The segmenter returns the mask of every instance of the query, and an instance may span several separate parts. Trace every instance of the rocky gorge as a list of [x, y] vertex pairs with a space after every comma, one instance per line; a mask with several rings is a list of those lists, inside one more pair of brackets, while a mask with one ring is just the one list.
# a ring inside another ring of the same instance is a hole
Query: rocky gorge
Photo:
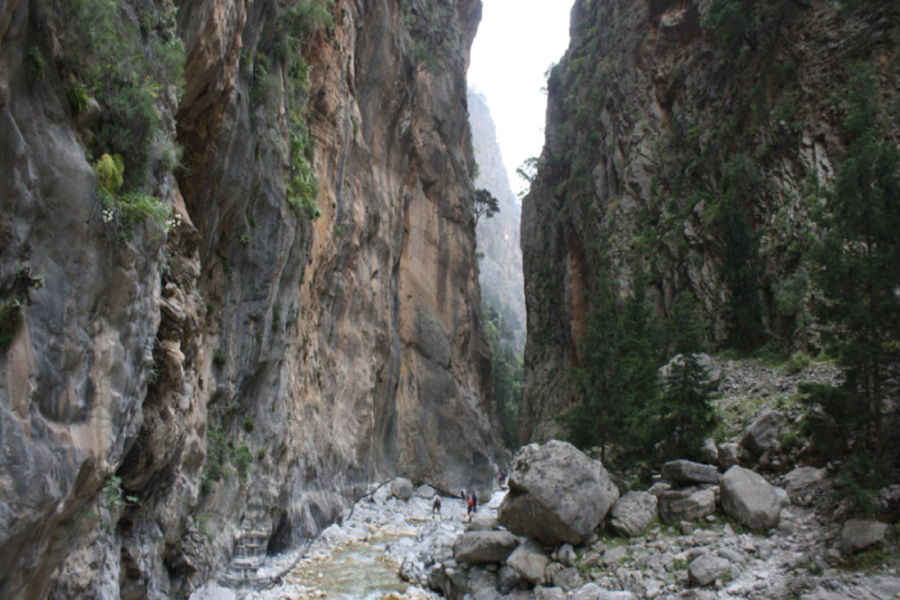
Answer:
[[[900, 513], [900, 487], [854, 488], [852, 459], [823, 455], [810, 436], [804, 384], [843, 385], [856, 375], [823, 349], [832, 328], [817, 320], [812, 216], [834, 196], [829, 186], [852, 149], [842, 124], [852, 110], [842, 91], [857, 71], [872, 74], [872, 96], [891, 116], [897, 83], [897, 13], [891, 1], [865, 6], [851, 0], [575, 0], [570, 51], [548, 73], [547, 141], [520, 215], [509, 190], [485, 105], [465, 85], [470, 50], [481, 16], [481, 0], [0, 0], [0, 546], [0, 597], [13, 599], [324, 598], [363, 558], [383, 562], [379, 583], [344, 593], [346, 597], [479, 599], [730, 598], [880, 599], [898, 594], [895, 515]], [[685, 292], [699, 303], [704, 343], [727, 350], [735, 324], [751, 322], [769, 347], [797, 358], [791, 367], [675, 349], [670, 339], [642, 367], [658, 382], [699, 363], [719, 396], [713, 405], [717, 427], [695, 455], [659, 460], [663, 440], [650, 440], [643, 470], [602, 458], [560, 440], [566, 413], [584, 399], [573, 385], [585, 361], [585, 335], [598, 302], [592, 286], [605, 274], [613, 290], [612, 314], [633, 295], [638, 272], [645, 272], [652, 314], [671, 318]], [[854, 451], [894, 434], [898, 382], [896, 337], [877, 338], [875, 354], [887, 356], [874, 403], [844, 412], [848, 423], [876, 407], [878, 416], [851, 433], [832, 429]], [[525, 396], [500, 409], [493, 404], [490, 306], [513, 326], [507, 349], [525, 347]], [[476, 224], [472, 202], [483, 186], [503, 201], [502, 218]], [[749, 277], [759, 313], [745, 320], [735, 317], [734, 300]], [[709, 20], [717, 5], [747, 16], [739, 35]], [[490, 500], [470, 522], [463, 522], [462, 487]], [[758, 244], [758, 256], [730, 252], [732, 239]], [[887, 116], [878, 140], [896, 146], [897, 129]], [[722, 266], [730, 260], [754, 266], [736, 280]], [[502, 471], [509, 470], [508, 492], [493, 493]], [[727, 214], [742, 223], [741, 236], [729, 236]], [[431, 515], [434, 494], [444, 497], [444, 516]], [[875, 501], [866, 514], [848, 493]], [[877, 326], [899, 323], [890, 312]]]

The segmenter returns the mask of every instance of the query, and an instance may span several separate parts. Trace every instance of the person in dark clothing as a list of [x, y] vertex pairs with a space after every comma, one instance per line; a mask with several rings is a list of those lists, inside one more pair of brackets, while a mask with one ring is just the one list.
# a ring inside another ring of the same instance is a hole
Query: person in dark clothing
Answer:
[[467, 505], [467, 519], [471, 521], [471, 516], [474, 510], [474, 492], [466, 498]]
[[441, 516], [441, 506], [442, 502], [441, 497], [437, 494], [435, 494], [432, 506], [432, 517], [436, 512], [438, 516]]

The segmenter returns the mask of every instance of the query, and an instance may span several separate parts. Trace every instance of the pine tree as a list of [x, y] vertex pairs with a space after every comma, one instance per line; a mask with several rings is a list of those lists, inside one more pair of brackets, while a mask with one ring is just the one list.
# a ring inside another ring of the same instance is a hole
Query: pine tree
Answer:
[[761, 303], [759, 296], [759, 277], [762, 271], [759, 262], [757, 237], [753, 233], [733, 193], [728, 193], [723, 201], [722, 224], [725, 241], [725, 250], [721, 273], [729, 292], [727, 307], [729, 345], [740, 350], [751, 350], [760, 346], [764, 340]]
[[675, 459], [696, 456], [703, 441], [713, 429], [715, 422], [715, 411], [712, 403], [714, 387], [709, 380], [708, 370], [700, 363], [698, 354], [704, 349], [702, 324], [696, 303], [689, 293], [682, 293], [669, 322], [676, 356], [680, 354], [680, 359], [672, 361], [669, 373], [665, 379], [664, 392], [659, 404], [659, 438], [668, 441], [669, 454]]
[[884, 422], [886, 403], [884, 384], [887, 371], [900, 359], [900, 300], [896, 292], [900, 283], [900, 192], [900, 155], [895, 144], [880, 140], [880, 108], [872, 69], [859, 69], [851, 84], [850, 111], [844, 123], [850, 141], [847, 159], [840, 169], [826, 208], [816, 219], [825, 232], [815, 255], [817, 267], [812, 276], [825, 297], [816, 305], [815, 314], [827, 328], [827, 335], [845, 373], [844, 393], [838, 396], [823, 388], [809, 388], [809, 403], [823, 407], [825, 412], [834, 411], [834, 398], [843, 398], [865, 414], [865, 429], [871, 422], [871, 432], [855, 431], [857, 455], [874, 452], [876, 466], [881, 464], [884, 452]]

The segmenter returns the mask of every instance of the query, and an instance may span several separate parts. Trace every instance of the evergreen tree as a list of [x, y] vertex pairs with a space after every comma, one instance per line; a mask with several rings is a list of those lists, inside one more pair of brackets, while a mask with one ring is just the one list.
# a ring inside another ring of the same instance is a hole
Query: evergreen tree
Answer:
[[725, 241], [724, 258], [721, 269], [721, 274], [729, 292], [727, 308], [729, 343], [732, 347], [742, 350], [751, 350], [760, 346], [764, 340], [761, 303], [759, 296], [759, 277], [762, 271], [759, 262], [757, 237], [752, 232], [745, 216], [733, 194], [729, 192], [723, 202], [722, 224]]
[[639, 270], [632, 285], [633, 293], [624, 303], [621, 317], [617, 314], [613, 289], [604, 278], [599, 280], [592, 298], [592, 309], [588, 316], [587, 331], [580, 345], [583, 365], [573, 370], [573, 377], [582, 401], [563, 418], [570, 442], [582, 448], [600, 447], [601, 460], [605, 460], [609, 449], [615, 447], [625, 461], [639, 456], [647, 441], [644, 424], [648, 407], [659, 395], [658, 359], [654, 352], [660, 336], [647, 301], [646, 292], [646, 276]]
[[518, 409], [521, 402], [524, 373], [522, 355], [516, 353], [511, 344], [514, 334], [502, 314], [495, 309], [490, 302], [485, 301], [483, 307], [488, 338], [492, 354], [492, 378], [491, 401], [497, 416], [505, 444], [511, 449], [515, 446], [518, 415]]
[[708, 370], [699, 361], [698, 354], [704, 349], [702, 324], [696, 303], [686, 291], [680, 298], [669, 322], [676, 355], [681, 355], [679, 360], [673, 360], [668, 374], [665, 379], [664, 391], [659, 406], [658, 439], [667, 440], [667, 453], [673, 458], [695, 457], [698, 453], [700, 446], [715, 425], [715, 412], [712, 403], [714, 389], [709, 380]]
[[481, 216], [488, 218], [492, 218], [500, 209], [499, 204], [499, 200], [492, 195], [487, 189], [480, 189], [475, 192], [473, 199], [473, 204], [472, 208], [475, 219], [476, 228]]
[[[855, 439], [847, 442], [857, 456], [869, 453], [874, 454], [876, 466], [881, 464], [884, 452], [884, 420], [887, 403], [884, 383], [888, 369], [896, 364], [900, 355], [900, 299], [897, 294], [900, 278], [900, 182], [898, 175], [900, 160], [896, 144], [880, 140], [880, 114], [873, 70], [860, 68], [851, 83], [850, 111], [844, 123], [850, 140], [847, 159], [840, 169], [826, 208], [816, 219], [825, 232], [814, 256], [818, 267], [812, 274], [824, 297], [816, 306], [815, 313], [827, 328], [827, 336], [845, 372], [844, 392], [838, 395], [822, 386], [807, 388], [809, 404], [822, 408], [824, 415], [834, 420], [848, 407], [866, 417], [856, 422], [860, 430], [850, 432]], [[822, 436], [823, 429], [815, 440], [820, 444], [832, 442]]]

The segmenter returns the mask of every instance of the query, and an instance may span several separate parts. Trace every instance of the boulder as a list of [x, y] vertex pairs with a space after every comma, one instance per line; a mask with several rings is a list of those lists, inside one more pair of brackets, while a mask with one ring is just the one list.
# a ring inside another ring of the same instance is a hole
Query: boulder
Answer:
[[662, 493], [658, 496], [659, 500], [658, 509], [661, 520], [666, 523], [676, 523], [683, 520], [690, 521], [699, 519], [715, 512], [716, 502], [715, 493], [712, 489], [694, 487], [681, 490], [670, 490]]
[[485, 513], [476, 513], [471, 520], [466, 526], [465, 531], [489, 531], [498, 528], [499, 524], [496, 517], [493, 513], [483, 512]]
[[529, 540], [523, 544], [518, 546], [507, 559], [507, 565], [513, 569], [524, 579], [535, 585], [540, 583], [543, 579], [545, 569], [549, 561], [548, 557], [544, 552], [540, 543], [534, 540]]
[[783, 481], [784, 487], [788, 494], [792, 497], [806, 493], [814, 489], [826, 479], [827, 475], [827, 470], [823, 468], [805, 467], [798, 467], [783, 477]]
[[762, 456], [765, 452], [771, 450], [780, 451], [780, 431], [787, 419], [782, 413], [767, 409], [754, 420], [745, 430], [741, 442], [742, 446], [757, 456]]
[[734, 465], [740, 464], [740, 448], [738, 444], [733, 442], [729, 442], [717, 445], [718, 455], [718, 463], [719, 467], [722, 471], [726, 471]]
[[502, 565], [498, 572], [498, 590], [503, 594], [507, 594], [518, 586], [522, 579], [518, 572], [516, 571], [508, 565]]
[[391, 494], [395, 497], [402, 500], [408, 500], [412, 497], [414, 489], [412, 483], [409, 479], [398, 477], [391, 482]]
[[429, 485], [423, 484], [416, 489], [415, 494], [417, 497], [424, 498], [431, 500], [435, 495], [435, 490]]
[[875, 544], [883, 541], [887, 530], [887, 525], [877, 521], [857, 519], [853, 519], [846, 522], [843, 527], [840, 540], [838, 545], [841, 552], [845, 554], [849, 554], [861, 551]]
[[662, 469], [662, 478], [668, 481], [678, 483], [718, 483], [718, 471], [715, 466], [702, 464], [686, 460], [678, 460], [665, 463]]
[[619, 497], [619, 492], [608, 476], [600, 461], [592, 459], [568, 443], [554, 440], [543, 445], [531, 444], [521, 449], [517, 455], [508, 481], [509, 489], [499, 508], [498, 521], [515, 534], [536, 538], [549, 545], [567, 542], [577, 545], [590, 536]]
[[556, 560], [568, 567], [574, 566], [577, 559], [576, 553], [572, 545], [567, 543], [561, 546], [556, 553]]
[[613, 591], [605, 590], [594, 583], [589, 583], [572, 594], [571, 600], [637, 600], [637, 596], [627, 591]]
[[704, 463], [712, 465], [718, 465], [718, 449], [714, 440], [707, 438], [703, 443], [700, 450], [701, 456]]
[[460, 534], [453, 542], [453, 555], [457, 561], [471, 564], [492, 563], [499, 563], [505, 561], [518, 545], [518, 538], [510, 533], [503, 531], [477, 531]]
[[[722, 371], [717, 362], [711, 357], [704, 353], [697, 353], [694, 356], [700, 366], [706, 368], [709, 382], [714, 383], [722, 380]], [[684, 359], [682, 354], [677, 354], [665, 365], [659, 369], [660, 377], [664, 380], [670, 375], [672, 370], [675, 365], [679, 366], [683, 364]]]
[[732, 466], [723, 477], [721, 487], [721, 501], [724, 512], [739, 521], [743, 526], [756, 530], [767, 530], [777, 525], [779, 518], [782, 502], [774, 487], [759, 474], [739, 466]]
[[657, 517], [658, 498], [649, 492], [629, 492], [620, 498], [613, 506], [609, 513], [608, 526], [617, 534], [623, 537], [635, 537], [641, 535], [646, 527]]
[[725, 574], [730, 570], [731, 564], [727, 559], [704, 554], [691, 562], [688, 567], [688, 576], [691, 583], [698, 586], [706, 586]]
[[557, 571], [552, 577], [552, 582], [555, 587], [559, 587], [566, 591], [570, 591], [583, 585], [584, 581], [578, 569], [571, 567], [567, 567]]

